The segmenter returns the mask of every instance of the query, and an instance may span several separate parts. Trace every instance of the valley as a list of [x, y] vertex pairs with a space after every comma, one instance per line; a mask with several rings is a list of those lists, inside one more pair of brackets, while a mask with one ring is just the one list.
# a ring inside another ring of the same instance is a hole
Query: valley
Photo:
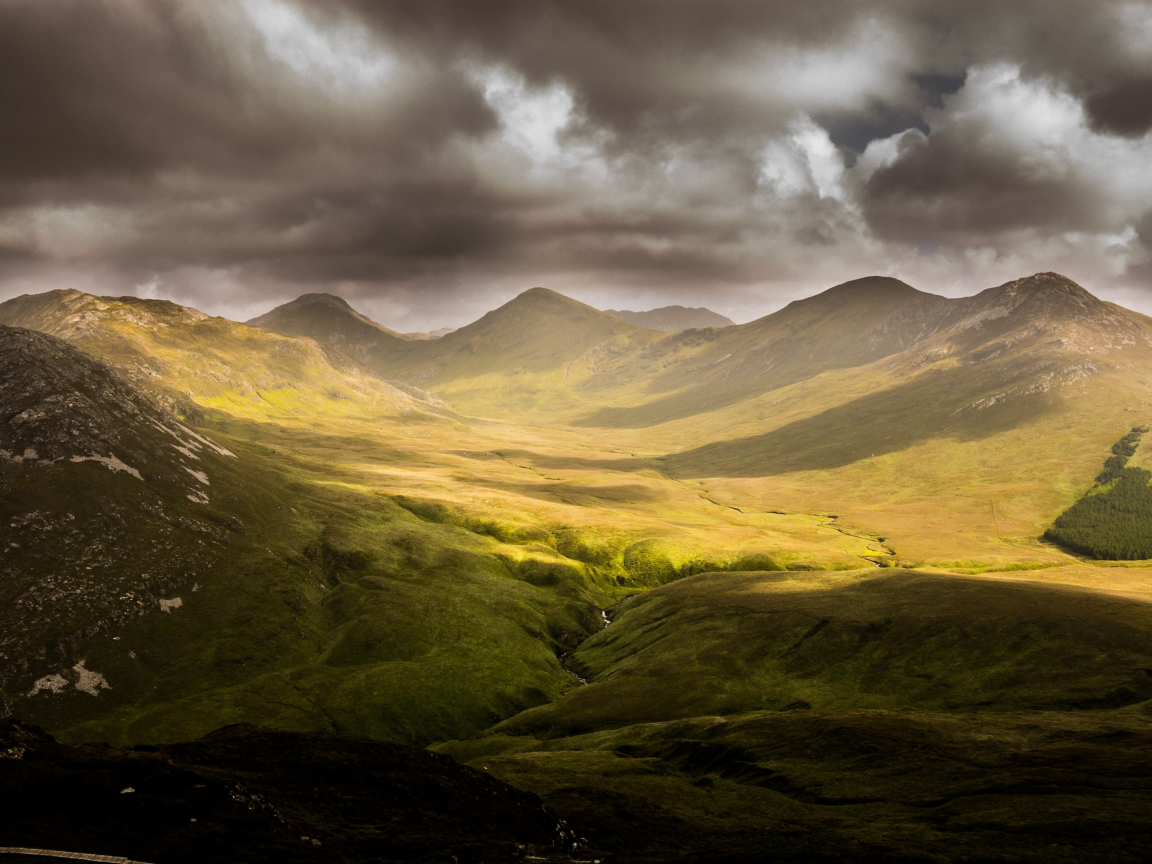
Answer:
[[[1152, 319], [1104, 302], [1058, 274], [1039, 274], [953, 301], [880, 276], [843, 284], [748, 324], [667, 332], [641, 327], [539, 287], [441, 337], [412, 339], [369, 320], [332, 295], [309, 295], [242, 325], [163, 301], [55, 291], [0, 303], [0, 497], [4, 714], [44, 728], [66, 746], [160, 747], [176, 765], [180, 748], [229, 724], [253, 724], [286, 734], [343, 736], [431, 750], [501, 782], [502, 808], [529, 792], [575, 828], [588, 857], [631, 861], [742, 860], [1139, 860], [1152, 824], [1152, 561], [1094, 559], [1044, 538], [1058, 517], [1091, 491], [1116, 441], [1152, 421]], [[475, 853], [436, 847], [442, 860], [503, 860], [499, 844]], [[1142, 438], [1124, 471], [1152, 463]], [[155, 856], [162, 845], [115, 852]]]

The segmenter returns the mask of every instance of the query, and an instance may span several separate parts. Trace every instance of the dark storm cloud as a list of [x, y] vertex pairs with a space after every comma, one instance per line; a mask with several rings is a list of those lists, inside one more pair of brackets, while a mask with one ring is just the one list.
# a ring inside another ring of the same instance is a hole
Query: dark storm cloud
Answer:
[[1091, 94], [1086, 101], [1086, 108], [1094, 127], [1102, 131], [1133, 137], [1142, 136], [1152, 128], [1152, 74], [1141, 78], [1117, 81]]
[[[303, 2], [288, 0], [9, 0], [0, 5], [0, 270], [5, 294], [81, 275], [114, 290], [166, 291], [182, 300], [232, 312], [315, 287], [399, 304], [394, 313], [432, 322], [445, 306], [544, 282], [594, 298], [612, 287], [728, 307], [773, 304], [773, 295], [877, 270], [957, 285], [945, 268], [971, 246], [986, 259], [1049, 270], [1066, 260], [1090, 273], [1115, 271], [1094, 263], [1126, 242], [1133, 274], [1148, 251], [1135, 232], [1147, 189], [1146, 133], [1152, 124], [1152, 8], [1149, 3], [1033, 0], [813, 0], [809, 3], [675, 0], [422, 0]], [[965, 276], [977, 287], [1002, 275], [990, 266]]]

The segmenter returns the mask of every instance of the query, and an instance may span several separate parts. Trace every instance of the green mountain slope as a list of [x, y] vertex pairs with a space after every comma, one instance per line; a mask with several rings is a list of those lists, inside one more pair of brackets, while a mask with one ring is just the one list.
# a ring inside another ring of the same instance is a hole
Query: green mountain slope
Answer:
[[813, 376], [825, 370], [858, 366], [903, 351], [937, 331], [949, 315], [949, 300], [920, 292], [900, 281], [883, 277], [869, 277], [837, 286], [817, 295], [792, 303], [780, 311], [747, 324], [715, 330], [691, 331], [666, 337], [616, 372], [636, 391], [629, 404], [604, 406], [587, 412], [578, 422], [590, 426], [643, 427], [727, 406]]
[[533, 288], [478, 320], [434, 341], [410, 342], [407, 350], [379, 370], [387, 376], [431, 390], [458, 410], [478, 414], [562, 411], [581, 398], [589, 378], [588, 371], [629, 356], [660, 338], [660, 334], [633, 325], [544, 288]]
[[[3, 704], [24, 718], [78, 736], [132, 741], [186, 739], [235, 720], [421, 742], [478, 731], [526, 706], [549, 700], [576, 683], [557, 658], [600, 626], [598, 615], [609, 581], [557, 552], [548, 533], [489, 519], [468, 530], [412, 499], [402, 505], [369, 487], [373, 470], [411, 458], [392, 448], [379, 424], [437, 430], [440, 417], [409, 410], [414, 401], [359, 365], [310, 339], [288, 338], [165, 304], [123, 302], [59, 292], [6, 304], [3, 314], [32, 321], [106, 354], [109, 365], [49, 335], [6, 327], [6, 374], [0, 381], [3, 514], [13, 532], [6, 550]], [[160, 398], [181, 404], [186, 423], [153, 404], [127, 377], [133, 376]], [[339, 465], [351, 447], [369, 453], [367, 470]], [[279, 385], [242, 398], [263, 375]]]
[[554, 410], [569, 405], [585, 378], [584, 365], [630, 354], [660, 336], [544, 288], [532, 288], [473, 323], [435, 339], [405, 339], [361, 317], [350, 308], [327, 295], [308, 295], [249, 322], [262, 327], [315, 337], [351, 354], [386, 378], [433, 391], [458, 410], [480, 415]]
[[167, 301], [96, 297], [75, 291], [52, 291], [37, 295], [25, 295], [0, 304], [0, 324], [29, 328], [59, 336], [114, 365], [130, 380], [179, 413], [217, 406], [237, 416], [264, 418], [355, 413], [393, 415], [420, 411], [419, 402], [386, 382], [343, 353], [309, 339], [294, 338], [218, 318]]
[[[1101, 301], [1067, 279], [1053, 274], [1040, 274], [949, 303], [946, 320], [954, 322], [905, 350], [837, 377], [823, 376], [819, 390], [804, 398], [810, 407], [802, 417], [765, 432], [704, 445], [666, 459], [667, 469], [685, 476], [757, 476], [807, 470], [829, 470], [883, 454], [899, 452], [928, 439], [978, 440], [1061, 413], [1082, 403], [1085, 388], [1107, 392], [1116, 403], [1130, 404], [1130, 398], [1119, 385], [1133, 363], [1140, 368], [1152, 368], [1152, 321]], [[800, 393], [788, 393], [783, 401], [794, 402]]]

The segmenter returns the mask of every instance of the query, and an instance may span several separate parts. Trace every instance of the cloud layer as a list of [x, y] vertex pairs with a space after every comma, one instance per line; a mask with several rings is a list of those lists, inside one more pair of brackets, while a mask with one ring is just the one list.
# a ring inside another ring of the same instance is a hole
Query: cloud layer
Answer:
[[460, 324], [531, 285], [544, 284], [602, 306], [637, 308], [690, 300], [744, 320], [844, 279], [875, 272], [900, 276], [927, 290], [961, 294], [1038, 270], [1059, 269], [1097, 292], [1146, 309], [1152, 277], [1152, 4], [1098, 0], [814, 0], [810, 2], [542, 0], [332, 0], [195, 0], [8, 0], [0, 12], [0, 297], [66, 284], [88, 290], [163, 296], [241, 318], [308, 290], [333, 290], [390, 325], [407, 329]]

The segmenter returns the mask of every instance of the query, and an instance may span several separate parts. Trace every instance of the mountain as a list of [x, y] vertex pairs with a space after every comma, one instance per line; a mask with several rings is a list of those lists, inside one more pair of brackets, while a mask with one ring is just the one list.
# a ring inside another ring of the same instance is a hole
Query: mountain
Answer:
[[[1139, 860], [1148, 826], [1146, 763], [1152, 750], [1149, 562], [1093, 562], [1041, 538], [1057, 517], [1088, 492], [1115, 442], [1128, 439], [1132, 469], [1152, 465], [1152, 451], [1133, 436], [1152, 413], [1152, 320], [1099, 300], [1065, 277], [1044, 272], [964, 298], [942, 298], [885, 277], [848, 282], [746, 325], [662, 334], [538, 288], [439, 340], [380, 339], [373, 371], [327, 343], [212, 318], [172, 304], [62, 292], [0, 304], [0, 316], [61, 335], [16, 332], [11, 374], [0, 375], [0, 518], [6, 519], [0, 651], [24, 664], [0, 663], [5, 710], [66, 740], [149, 745], [150, 767], [189, 770], [165, 742], [190, 740], [232, 722], [427, 746], [540, 797], [591, 841], [586, 858], [779, 860], [1025, 858], [1059, 834], [1066, 860]], [[211, 759], [259, 743], [243, 732], [220, 748], [187, 746]], [[438, 413], [418, 383], [464, 414]], [[342, 320], [359, 320], [347, 308], [319, 301]], [[0, 778], [26, 765], [0, 758]], [[349, 814], [372, 792], [357, 787]]]
[[[47, 465], [24, 454], [40, 440], [72, 442], [72, 425], [5, 438], [0, 512], [15, 533], [1, 555], [15, 577], [5, 582], [0, 701], [22, 718], [90, 740], [176, 740], [211, 732], [226, 717], [309, 731], [328, 730], [418, 743], [470, 734], [521, 708], [553, 698], [575, 683], [557, 657], [600, 625], [601, 591], [583, 565], [556, 553], [556, 541], [521, 511], [493, 520], [460, 516], [452, 509], [380, 486], [394, 472], [425, 471], [466, 438], [467, 429], [328, 346], [206, 316], [171, 303], [58, 292], [2, 303], [0, 315], [61, 332], [71, 345], [46, 334], [14, 329], [34, 344], [59, 347], [40, 367], [61, 368], [59, 387], [24, 397], [19, 376], [0, 377], [0, 387], [15, 419], [58, 396], [79, 425], [96, 429], [79, 450], [35, 450], [64, 460]], [[103, 374], [133, 389], [118, 402], [114, 383], [88, 398], [86, 388]], [[177, 460], [169, 471], [183, 486], [157, 475], [165, 452]], [[177, 406], [185, 419], [178, 421], [160, 405], [144, 410], [151, 397]], [[108, 363], [79, 351], [79, 345], [102, 354]], [[36, 369], [24, 355], [12, 364]], [[209, 499], [192, 501], [187, 486]]]
[[246, 322], [250, 326], [258, 327], [287, 336], [309, 337], [338, 350], [370, 368], [377, 368], [376, 359], [382, 355], [387, 356], [409, 338], [382, 326], [356, 311], [343, 299], [334, 295], [322, 293], [303, 294], [294, 300]]
[[418, 400], [394, 387], [344, 353], [308, 338], [296, 338], [218, 318], [164, 300], [98, 297], [71, 290], [55, 290], [36, 295], [24, 295], [0, 304], [0, 324], [30, 328], [56, 335], [105, 360], [171, 410], [194, 417], [205, 408], [223, 408], [246, 417], [267, 417], [306, 413], [366, 411], [384, 414], [400, 414], [422, 410]]
[[433, 331], [421, 332], [412, 332], [401, 334], [406, 338], [412, 340], [435, 340], [455, 331], [456, 328], [451, 328], [445, 327]]
[[101, 632], [159, 608], [191, 585], [224, 555], [237, 524], [214, 504], [219, 485], [235, 468], [236, 456], [207, 436], [184, 425], [103, 362], [51, 335], [0, 325], [0, 523], [7, 525], [0, 565], [0, 650], [4, 660], [0, 683], [5, 694], [74, 688], [95, 696], [108, 682], [71, 651]]
[[550, 411], [570, 404], [574, 395], [589, 376], [589, 370], [618, 358], [628, 357], [660, 336], [547, 289], [538, 287], [527, 291], [476, 321], [435, 340], [410, 342], [397, 347], [389, 359], [380, 358], [374, 368], [387, 377], [433, 391], [456, 409], [482, 414], [503, 411], [518, 413], [536, 410]]
[[[1090, 380], [1125, 405], [1123, 371], [1131, 362], [1152, 363], [1152, 320], [1099, 300], [1063, 276], [1045, 273], [1007, 283], [969, 298], [930, 301], [923, 315], [900, 317], [914, 326], [894, 334], [908, 345], [903, 351], [879, 350], [880, 358], [836, 377], [823, 376], [818, 407], [801, 409], [802, 417], [761, 434], [706, 445], [670, 460], [686, 470], [708, 474], [825, 469], [847, 465], [880, 454], [902, 451], [915, 443], [938, 438], [981, 438], [1062, 411], [1080, 399]], [[797, 394], [790, 392], [781, 401], [794, 403]]]
[[676, 332], [689, 329], [714, 328], [731, 326], [735, 323], [726, 317], [705, 308], [690, 308], [676, 305], [640, 312], [625, 310], [604, 310], [609, 314], [645, 328], [664, 332]]
[[870, 277], [838, 285], [818, 295], [788, 304], [784, 309], [750, 323], [715, 330], [689, 331], [666, 336], [615, 373], [633, 387], [624, 405], [604, 404], [589, 411], [577, 422], [592, 426], [648, 426], [724, 407], [816, 375], [826, 370], [858, 366], [904, 350], [938, 330], [949, 313], [949, 300], [917, 290], [898, 280], [884, 277]]

